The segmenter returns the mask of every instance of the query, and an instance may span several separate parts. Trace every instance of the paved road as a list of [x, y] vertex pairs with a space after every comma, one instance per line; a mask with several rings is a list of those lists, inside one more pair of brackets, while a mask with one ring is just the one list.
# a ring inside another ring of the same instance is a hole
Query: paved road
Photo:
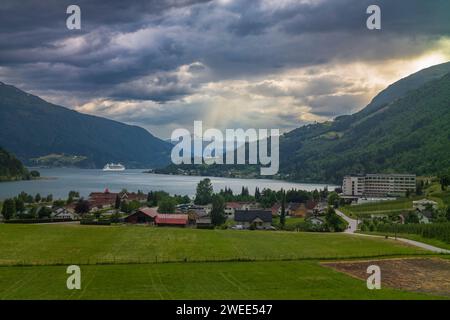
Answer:
[[[416, 246], [421, 248], [427, 250], [438, 253], [443, 253], [450, 254], [450, 250], [440, 248], [433, 246], [420, 242], [408, 239], [401, 238], [387, 237], [390, 239], [396, 240]], [[381, 238], [385, 238], [384, 236], [370, 235], [358, 233], [354, 233], [357, 229], [357, 220], [350, 218], [347, 216], [342, 212], [336, 209], [336, 213], [349, 223], [349, 227], [344, 233], [352, 234], [360, 236], [376, 237]]]

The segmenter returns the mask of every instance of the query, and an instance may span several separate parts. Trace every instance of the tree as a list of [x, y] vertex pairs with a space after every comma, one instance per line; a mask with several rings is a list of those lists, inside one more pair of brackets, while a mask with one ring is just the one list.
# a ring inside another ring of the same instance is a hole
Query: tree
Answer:
[[320, 191], [321, 200], [322, 199], [327, 199], [328, 195], [328, 186], [325, 186], [323, 190]]
[[320, 199], [320, 195], [318, 190], [316, 188], [312, 193], [313, 200], [315, 201], [319, 201]]
[[128, 202], [126, 201], [121, 201], [120, 207], [120, 211], [126, 213], [128, 213], [132, 211], [129, 209]]
[[248, 197], [249, 195], [249, 191], [247, 187], [242, 186], [241, 195], [242, 198]]
[[163, 213], [173, 213], [175, 212], [176, 202], [174, 198], [170, 197], [165, 197], [159, 201], [158, 206], [158, 212]]
[[256, 187], [255, 192], [255, 199], [258, 203], [260, 201], [261, 195], [260, 191], [258, 187]]
[[348, 223], [339, 216], [336, 213], [334, 209], [330, 205], [327, 210], [325, 218], [329, 231], [336, 232], [340, 232], [344, 231], [347, 227]]
[[439, 179], [441, 186], [441, 188], [444, 192], [447, 188], [449, 184], [450, 186], [450, 173], [448, 173], [440, 175]]
[[405, 193], [405, 197], [408, 198], [410, 198], [411, 194], [411, 192], [408, 188]]
[[37, 193], [34, 200], [35, 200], [36, 203], [39, 203], [42, 199], [40, 194], [38, 193]]
[[85, 200], [82, 198], [80, 198], [77, 202], [74, 209], [76, 213], [80, 214], [84, 214], [89, 212], [90, 210], [90, 205], [89, 201]]
[[150, 204], [152, 202], [153, 198], [153, 193], [151, 190], [147, 195], [147, 203]]
[[147, 202], [148, 206], [152, 207], [157, 206], [159, 201], [164, 198], [170, 196], [167, 192], [163, 191], [150, 191], [147, 196]]
[[32, 195], [27, 195], [26, 198], [27, 199], [23, 202], [28, 203], [33, 203], [34, 201], [34, 199]]
[[212, 198], [211, 221], [214, 226], [219, 226], [225, 223], [226, 219], [225, 212], [224, 214], [225, 206], [225, 201], [223, 197], [219, 195], [213, 195]]
[[14, 201], [15, 199], [15, 204], [16, 212], [23, 212], [25, 210], [25, 206], [23, 200], [19, 198], [15, 198]]
[[339, 206], [339, 195], [335, 192], [330, 192], [328, 196], [328, 205], [333, 207], [336, 208]]
[[264, 188], [261, 194], [261, 198], [260, 202], [263, 207], [266, 208], [270, 208], [278, 201], [276, 192], [270, 189], [268, 189]]
[[1, 212], [5, 220], [9, 220], [9, 219], [13, 218], [16, 213], [15, 201], [12, 199], [5, 199], [3, 203], [2, 212]]
[[30, 217], [32, 217], [34, 219], [38, 218], [37, 217], [37, 208], [38, 207], [34, 206], [30, 209], [29, 213]]
[[68, 195], [67, 204], [68, 204], [72, 203], [74, 198], [79, 198], [79, 192], [75, 191], [69, 191]]
[[38, 217], [41, 219], [45, 218], [49, 218], [50, 217], [52, 212], [51, 209], [45, 206], [42, 206], [38, 212]]
[[117, 209], [119, 209], [121, 204], [121, 201], [119, 195], [116, 195], [114, 208]]
[[16, 197], [21, 200], [25, 203], [27, 203], [28, 195], [28, 194], [23, 191]]
[[67, 203], [63, 200], [59, 199], [54, 201], [53, 202], [53, 208], [58, 208], [62, 207]]
[[284, 191], [282, 189], [282, 197], [281, 206], [280, 223], [283, 228], [285, 225], [285, 209], [286, 195]]
[[198, 183], [196, 191], [196, 196], [194, 202], [195, 204], [200, 205], [205, 205], [212, 202], [213, 188], [211, 182], [209, 178], [205, 178]]
[[410, 213], [406, 215], [405, 222], [406, 223], [408, 224], [411, 223], [417, 224], [421, 222], [420, 221], [418, 214], [415, 212], [410, 212]]
[[53, 196], [54, 195], [50, 194], [46, 197], [46, 202], [52, 202], [53, 200]]
[[423, 194], [424, 181], [422, 180], [416, 184], [416, 195], [420, 195], [419, 196]]

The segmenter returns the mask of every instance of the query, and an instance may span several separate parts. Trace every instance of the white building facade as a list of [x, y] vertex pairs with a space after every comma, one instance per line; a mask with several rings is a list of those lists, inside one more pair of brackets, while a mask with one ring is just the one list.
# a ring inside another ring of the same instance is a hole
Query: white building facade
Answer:
[[408, 192], [415, 192], [416, 188], [416, 176], [411, 174], [365, 174], [367, 175], [353, 176], [345, 176], [343, 182], [342, 190], [344, 196], [370, 197], [401, 196]]

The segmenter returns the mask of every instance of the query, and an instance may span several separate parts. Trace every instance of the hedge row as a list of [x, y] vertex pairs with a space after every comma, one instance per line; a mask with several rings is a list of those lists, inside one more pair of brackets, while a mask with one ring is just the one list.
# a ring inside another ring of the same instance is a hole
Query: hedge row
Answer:
[[446, 223], [419, 224], [402, 224], [404, 225], [396, 224], [381, 224], [376, 227], [376, 231], [383, 232], [394, 233], [417, 234], [422, 236], [426, 238], [434, 238], [445, 242], [450, 244], [450, 222]]
[[5, 223], [18, 224], [31, 224], [48, 223], [65, 222], [76, 221], [69, 218], [67, 219], [55, 219], [51, 218], [49, 219], [16, 219], [6, 220], [2, 221]]

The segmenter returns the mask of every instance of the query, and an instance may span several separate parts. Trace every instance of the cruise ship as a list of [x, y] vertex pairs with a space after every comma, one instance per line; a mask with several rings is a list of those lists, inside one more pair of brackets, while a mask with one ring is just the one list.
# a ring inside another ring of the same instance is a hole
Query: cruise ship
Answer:
[[118, 163], [117, 164], [111, 163], [109, 163], [104, 166], [103, 171], [124, 171], [125, 169], [125, 168], [122, 164]]

